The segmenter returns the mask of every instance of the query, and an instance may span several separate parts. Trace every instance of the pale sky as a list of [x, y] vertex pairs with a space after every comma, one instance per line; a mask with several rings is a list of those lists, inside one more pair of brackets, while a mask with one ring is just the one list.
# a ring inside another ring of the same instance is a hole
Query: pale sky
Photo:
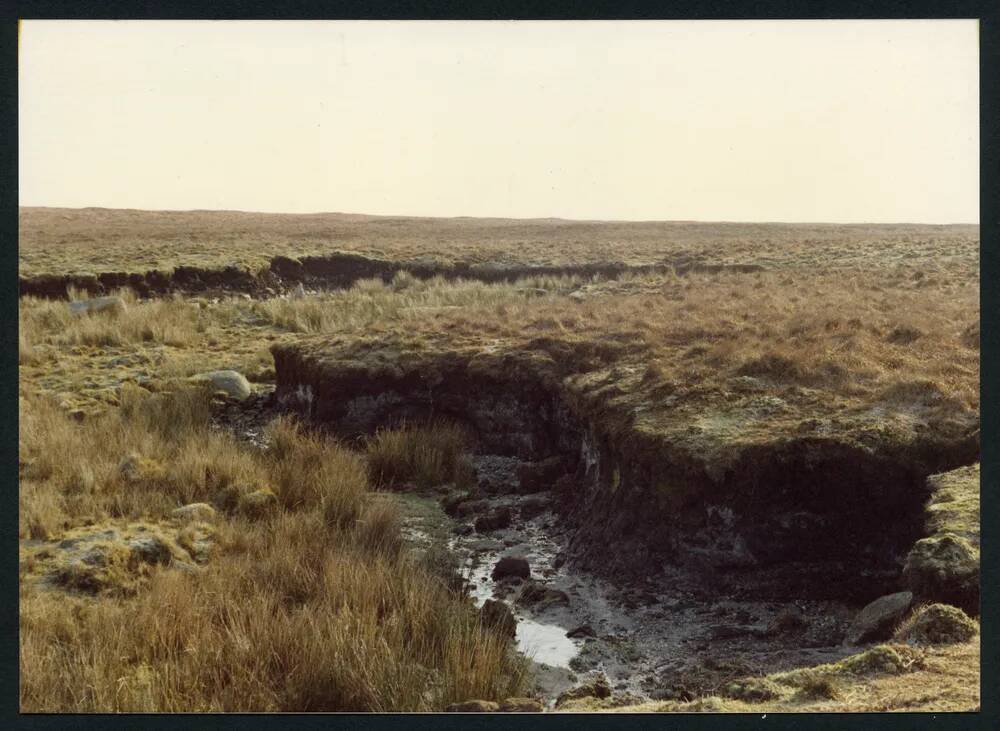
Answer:
[[21, 23], [19, 79], [20, 204], [48, 206], [360, 213], [445, 216], [560, 217], [581, 219], [979, 223], [978, 26], [976, 20], [858, 21], [389, 22], [375, 21], [28, 21]]

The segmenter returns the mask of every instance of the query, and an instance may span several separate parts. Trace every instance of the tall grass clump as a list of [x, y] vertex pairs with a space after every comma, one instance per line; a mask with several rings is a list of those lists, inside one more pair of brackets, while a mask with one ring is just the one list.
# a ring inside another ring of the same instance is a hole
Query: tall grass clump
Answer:
[[306, 432], [299, 423], [288, 417], [279, 417], [268, 427], [271, 446], [264, 458], [273, 476], [279, 499], [288, 510], [309, 507], [318, 508], [330, 523], [343, 527], [349, 525], [358, 517], [367, 488], [367, 481], [364, 463], [359, 457], [326, 438]]
[[[116, 292], [125, 302], [125, 309], [79, 314], [73, 313], [66, 302], [25, 297], [19, 302], [19, 328], [23, 334], [22, 346], [44, 343], [57, 346], [71, 346], [114, 347], [132, 344], [158, 343], [175, 347], [189, 347], [200, 339], [198, 306], [177, 297], [172, 297], [139, 302], [131, 289], [123, 289]], [[79, 293], [70, 292], [72, 298], [79, 298]]]
[[474, 480], [474, 472], [467, 456], [470, 440], [468, 433], [460, 426], [447, 422], [439, 421], [423, 425], [405, 425], [396, 429], [381, 429], [365, 443], [365, 451], [371, 478], [375, 486], [385, 488], [411, 483], [422, 489], [449, 483], [468, 487]]
[[[209, 426], [206, 394], [195, 389], [153, 395], [134, 387], [124, 389], [121, 408], [82, 422], [73, 421], [53, 400], [22, 398], [20, 444], [20, 512], [22, 537], [58, 542], [65, 531], [138, 519], [170, 531], [169, 511], [187, 502], [210, 502], [218, 510], [211, 557], [198, 571], [182, 571], [167, 564], [143, 575], [127, 598], [95, 597], [38, 588], [36, 583], [22, 580], [20, 599], [20, 708], [26, 712], [319, 711], [432, 711], [471, 697], [498, 700], [521, 692], [527, 675], [523, 659], [513, 654], [507, 640], [479, 624], [473, 605], [450, 590], [445, 580], [404, 547], [400, 517], [394, 504], [368, 491], [363, 457], [284, 418], [269, 427], [269, 448], [260, 453]], [[225, 496], [264, 488], [273, 490], [279, 499], [273, 511], [252, 517], [232, 508]], [[440, 464], [455, 463], [458, 447], [451, 446]], [[455, 445], [458, 432], [441, 431]]]

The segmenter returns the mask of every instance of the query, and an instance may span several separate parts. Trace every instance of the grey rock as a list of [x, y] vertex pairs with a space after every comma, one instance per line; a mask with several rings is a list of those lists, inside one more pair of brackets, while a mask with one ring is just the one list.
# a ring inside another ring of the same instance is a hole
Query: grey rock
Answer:
[[190, 381], [210, 384], [214, 391], [222, 391], [230, 398], [240, 401], [248, 399], [252, 392], [249, 382], [242, 374], [233, 370], [219, 370], [204, 373], [191, 377]]
[[84, 315], [89, 313], [104, 312], [124, 312], [127, 308], [126, 304], [123, 298], [118, 296], [108, 296], [89, 299], [78, 300], [69, 302], [69, 308], [71, 312], [76, 315]]
[[913, 602], [913, 593], [908, 591], [904, 591], [881, 597], [864, 607], [857, 615], [848, 629], [845, 639], [846, 644], [854, 645], [886, 639], [891, 635], [895, 626], [903, 617]]
[[562, 604], [564, 605], [569, 603], [569, 596], [563, 591], [549, 587], [538, 582], [532, 581], [528, 581], [522, 588], [517, 600], [518, 604], [540, 607], [545, 607], [557, 604]]

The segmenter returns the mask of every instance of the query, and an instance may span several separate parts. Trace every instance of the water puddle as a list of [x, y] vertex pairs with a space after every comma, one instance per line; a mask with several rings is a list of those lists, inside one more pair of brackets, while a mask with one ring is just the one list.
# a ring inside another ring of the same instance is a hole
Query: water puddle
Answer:
[[569, 669], [571, 660], [578, 654], [579, 648], [574, 641], [566, 637], [567, 628], [557, 625], [545, 624], [529, 619], [523, 619], [518, 623], [516, 639], [518, 650], [535, 662], [555, 667]]

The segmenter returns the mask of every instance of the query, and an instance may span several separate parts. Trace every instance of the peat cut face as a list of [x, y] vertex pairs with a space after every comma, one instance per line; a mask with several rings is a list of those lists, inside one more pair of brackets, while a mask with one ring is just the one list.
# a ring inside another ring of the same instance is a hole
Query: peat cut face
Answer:
[[105, 294], [123, 287], [130, 288], [143, 298], [171, 293], [237, 292], [263, 296], [291, 290], [300, 284], [318, 290], [345, 289], [364, 279], [379, 279], [387, 283], [400, 272], [422, 280], [440, 277], [448, 280], [463, 279], [489, 283], [512, 282], [529, 277], [577, 276], [589, 280], [614, 279], [626, 274], [635, 275], [663, 274], [669, 272], [679, 274], [730, 271], [744, 273], [763, 271], [765, 267], [751, 263], [735, 264], [709, 263], [686, 256], [676, 256], [654, 264], [590, 263], [552, 266], [499, 263], [450, 263], [388, 260], [346, 252], [335, 252], [319, 256], [292, 257], [280, 255], [273, 257], [266, 268], [254, 272], [237, 266], [211, 267], [179, 266], [170, 271], [122, 272], [108, 271], [95, 274], [38, 274], [19, 277], [19, 295], [53, 299], [66, 299], [71, 288], [93, 295]]
[[709, 594], [773, 600], [836, 599], [864, 602], [897, 589], [905, 555], [924, 531], [924, 505], [928, 496], [926, 475], [978, 460], [978, 419], [971, 416], [917, 432], [868, 428], [862, 420], [828, 436], [802, 435], [793, 423], [750, 442], [737, 430], [722, 438], [692, 434], [691, 423], [705, 415], [680, 412], [653, 430], [628, 414], [641, 408], [617, 395], [614, 401], [583, 393], [548, 360], [535, 353], [494, 347], [439, 350], [308, 339], [273, 347], [279, 404], [295, 409], [344, 439], [356, 438], [384, 427], [441, 417], [461, 423], [474, 435], [476, 452], [508, 456], [534, 464], [558, 455], [567, 472], [546, 477], [560, 518], [572, 532], [571, 557], [580, 567], [621, 578], [642, 578], [664, 574], [677, 564], [697, 568]]

